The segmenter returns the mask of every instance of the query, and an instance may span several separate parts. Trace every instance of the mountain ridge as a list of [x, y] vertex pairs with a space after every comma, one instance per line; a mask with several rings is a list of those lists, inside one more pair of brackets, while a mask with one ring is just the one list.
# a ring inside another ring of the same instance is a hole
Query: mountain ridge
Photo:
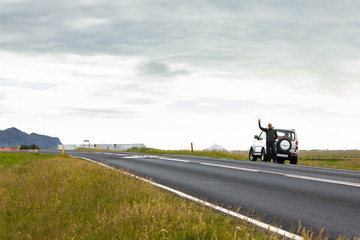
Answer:
[[0, 147], [12, 147], [22, 145], [30, 145], [34, 144], [44, 149], [56, 149], [57, 145], [62, 143], [58, 137], [52, 137], [35, 133], [28, 134], [14, 127], [9, 128], [4, 130], [0, 130]]

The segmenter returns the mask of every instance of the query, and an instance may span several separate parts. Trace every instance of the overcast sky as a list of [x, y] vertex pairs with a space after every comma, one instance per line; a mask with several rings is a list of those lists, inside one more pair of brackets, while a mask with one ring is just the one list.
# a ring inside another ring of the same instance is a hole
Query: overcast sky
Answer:
[[34, 132], [57, 137], [65, 144], [80, 143], [84, 140], [89, 140], [93, 143], [143, 143], [149, 147], [164, 149], [188, 149], [193, 141], [195, 149], [203, 149], [215, 143], [230, 150], [250, 148], [255, 134], [259, 134], [257, 119], [262, 118], [264, 127], [271, 121], [276, 128], [294, 128], [298, 132], [300, 149], [360, 149], [360, 1], [354, 0], [333, 1], [329, 0], [294, 1], [284, 0], [265, 1], [217, 0], [124, 0], [120, 1], [106, 0], [0, 0], [0, 129], [15, 127], [28, 133]]

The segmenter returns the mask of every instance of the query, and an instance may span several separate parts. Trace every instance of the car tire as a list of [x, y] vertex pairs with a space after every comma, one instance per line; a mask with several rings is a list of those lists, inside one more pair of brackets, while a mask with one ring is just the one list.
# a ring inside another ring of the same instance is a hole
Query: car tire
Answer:
[[262, 149], [261, 154], [261, 161], [265, 162], [264, 161], [266, 162], [267, 160], [266, 153], [265, 155], [265, 151], [266, 150]]
[[252, 147], [249, 152], [249, 160], [252, 161], [257, 161], [257, 156], [254, 155], [254, 151]]
[[277, 163], [282, 164], [284, 164], [285, 160], [286, 159], [281, 158], [277, 158]]
[[283, 154], [287, 154], [290, 150], [292, 146], [291, 141], [289, 139], [285, 138], [284, 138], [280, 140], [279, 140], [276, 145], [278, 152]]
[[293, 157], [295, 158], [290, 158], [290, 164], [292, 164], [296, 165], [298, 161], [298, 157]]

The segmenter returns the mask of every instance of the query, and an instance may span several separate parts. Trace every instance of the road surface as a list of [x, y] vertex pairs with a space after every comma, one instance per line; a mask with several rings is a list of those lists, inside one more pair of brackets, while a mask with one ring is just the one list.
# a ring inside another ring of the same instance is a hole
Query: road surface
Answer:
[[171, 187], [193, 196], [224, 207], [230, 207], [234, 210], [241, 208], [240, 213], [250, 217], [256, 218], [260, 217], [261, 221], [278, 226], [287, 231], [295, 232], [300, 220], [302, 226], [311, 229], [317, 233], [319, 229], [324, 228], [326, 235], [333, 239], [341, 235], [351, 238], [360, 237], [360, 172], [311, 167], [296, 165], [286, 165], [270, 163], [208, 158], [204, 157], [188, 156], [152, 155], [128, 153], [86, 152], [70, 151], [71, 156], [83, 157], [95, 160], [114, 167], [124, 169], [143, 177], [152, 179], [158, 183]]

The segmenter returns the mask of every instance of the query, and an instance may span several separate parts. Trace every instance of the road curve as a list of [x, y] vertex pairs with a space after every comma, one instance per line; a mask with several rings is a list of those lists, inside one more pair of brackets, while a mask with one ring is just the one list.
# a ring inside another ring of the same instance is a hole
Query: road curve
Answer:
[[150, 155], [129, 153], [85, 152], [70, 151], [71, 156], [88, 158], [118, 168], [124, 169], [143, 177], [148, 177], [163, 185], [171, 187], [193, 196], [203, 199], [221, 206], [230, 207], [235, 210], [241, 208], [240, 213], [255, 218], [260, 217], [263, 222], [279, 226], [283, 229], [295, 233], [300, 220], [302, 226], [317, 232], [323, 227], [326, 235], [333, 239], [341, 235], [351, 238], [360, 237], [360, 172], [293, 165], [284, 165], [269, 163], [210, 158], [193, 156]]

